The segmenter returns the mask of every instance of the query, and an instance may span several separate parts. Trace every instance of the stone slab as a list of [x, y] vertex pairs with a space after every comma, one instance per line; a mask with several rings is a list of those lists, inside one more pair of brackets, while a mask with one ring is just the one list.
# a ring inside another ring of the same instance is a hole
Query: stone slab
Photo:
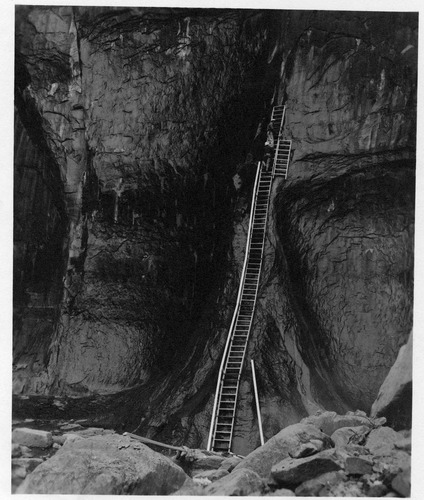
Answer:
[[12, 442], [27, 446], [31, 448], [35, 447], [38, 448], [49, 448], [53, 443], [52, 433], [41, 430], [26, 428], [15, 428], [12, 433]]
[[335, 450], [324, 450], [324, 451], [309, 457], [299, 459], [287, 458], [272, 467], [271, 474], [276, 483], [282, 486], [296, 487], [303, 482], [314, 478], [325, 473], [342, 469], [341, 459]]

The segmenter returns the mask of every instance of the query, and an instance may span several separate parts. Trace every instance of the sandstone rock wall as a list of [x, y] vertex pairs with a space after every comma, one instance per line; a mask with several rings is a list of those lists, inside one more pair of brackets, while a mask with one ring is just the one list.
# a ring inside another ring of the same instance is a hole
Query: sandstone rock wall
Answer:
[[[150, 436], [195, 447], [206, 443], [217, 373], [235, 299], [243, 257], [255, 159], [261, 154], [262, 134], [272, 98], [287, 105], [284, 135], [294, 142], [288, 180], [274, 183], [263, 273], [248, 357], [255, 358], [266, 437], [322, 407], [340, 412], [358, 408], [368, 411], [380, 386], [410, 330], [412, 320], [417, 23], [415, 14], [230, 11], [150, 9], [20, 8], [17, 17], [18, 49], [18, 115], [28, 108], [40, 120], [43, 139], [52, 155], [49, 171], [62, 182], [67, 228], [63, 237], [64, 294], [59, 315], [38, 352], [46, 354], [38, 371], [24, 363], [16, 374], [16, 392], [67, 395], [105, 394], [129, 387], [136, 388], [109, 408], [112, 420]], [[244, 370], [235, 435], [235, 452], [246, 453], [259, 444], [250, 370]], [[31, 335], [23, 322], [16, 334], [19, 345], [27, 346]], [[31, 301], [21, 302], [17, 318], [28, 318]], [[238, 171], [243, 187], [235, 194], [231, 177]], [[16, 350], [16, 364], [21, 363], [21, 350]]]
[[[21, 82], [17, 90], [22, 104], [19, 112], [32, 103], [34, 117], [39, 115], [42, 134], [56, 161], [55, 169], [63, 184], [63, 196], [69, 222], [63, 243], [68, 252], [63, 258], [66, 269], [63, 300], [54, 338], [50, 338], [42, 372], [34, 379], [30, 367], [20, 375], [16, 392], [78, 394], [96, 391], [109, 392], [145, 382], [153, 375], [167, 374], [179, 360], [179, 354], [186, 356], [185, 345], [200, 320], [207, 295], [220, 293], [231, 231], [232, 178], [237, 162], [244, 161], [257, 127], [257, 122], [272, 94], [274, 70], [265, 64], [270, 43], [264, 15], [230, 11], [213, 12], [172, 9], [110, 9], [30, 7], [17, 10], [18, 57]], [[30, 333], [24, 329], [17, 333], [24, 344]], [[215, 319], [201, 337], [215, 331]]]

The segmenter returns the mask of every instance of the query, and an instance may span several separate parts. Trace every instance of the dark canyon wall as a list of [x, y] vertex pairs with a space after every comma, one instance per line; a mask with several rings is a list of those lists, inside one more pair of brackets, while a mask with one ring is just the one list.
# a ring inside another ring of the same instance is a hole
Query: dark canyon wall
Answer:
[[[14, 337], [14, 393], [69, 396], [107, 394], [131, 388], [130, 394], [109, 410], [112, 420], [132, 430], [136, 424], [143, 433], [190, 446], [205, 445], [217, 372], [235, 300], [244, 251], [253, 174], [272, 102], [286, 104], [285, 138], [293, 140], [293, 153], [288, 180], [274, 182], [263, 276], [248, 354], [256, 363], [265, 434], [269, 437], [279, 429], [318, 409], [369, 409], [382, 382], [412, 326], [417, 43], [417, 15], [407, 14], [156, 9], [38, 8], [28, 6], [16, 8], [16, 47]], [[244, 370], [234, 446], [242, 454], [259, 443], [249, 368]], [[243, 187], [235, 191], [232, 179], [238, 171]]]

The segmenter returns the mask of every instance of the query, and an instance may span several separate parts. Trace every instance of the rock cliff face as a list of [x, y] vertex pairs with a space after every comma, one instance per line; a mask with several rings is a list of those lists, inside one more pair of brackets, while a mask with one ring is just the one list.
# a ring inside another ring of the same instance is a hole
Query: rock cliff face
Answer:
[[[416, 14], [330, 13], [212, 10], [19, 7], [17, 13], [15, 184], [15, 393], [63, 396], [107, 394], [133, 388], [108, 407], [114, 421], [153, 436], [194, 446], [205, 445], [218, 367], [235, 300], [244, 251], [253, 174], [272, 103], [286, 102], [285, 138], [293, 140], [293, 153], [288, 179], [274, 183], [263, 276], [248, 354], [255, 359], [265, 434], [270, 435], [321, 407], [338, 411], [359, 408], [368, 411], [412, 326], [417, 24]], [[249, 369], [244, 370], [234, 444], [234, 450], [244, 454], [259, 444]], [[244, 185], [236, 192], [231, 179], [238, 170]]]

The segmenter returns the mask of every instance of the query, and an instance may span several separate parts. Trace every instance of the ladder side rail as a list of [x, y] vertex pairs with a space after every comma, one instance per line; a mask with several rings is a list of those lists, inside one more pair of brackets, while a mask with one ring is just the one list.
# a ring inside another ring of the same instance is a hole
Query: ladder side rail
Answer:
[[279, 137], [281, 137], [282, 136], [283, 128], [285, 117], [286, 107], [284, 106], [281, 122], [280, 121]]
[[292, 142], [293, 141], [289, 140], [289, 144], [288, 155], [286, 167], [285, 179], [287, 179], [289, 165], [290, 161], [290, 157], [291, 151]]
[[210, 452], [210, 447], [212, 442], [214, 431], [216, 427], [216, 412], [218, 404], [218, 400], [220, 399], [220, 388], [222, 385], [223, 378], [225, 374], [224, 367], [226, 363], [226, 360], [236, 318], [237, 318], [240, 305], [240, 301], [244, 284], [244, 275], [245, 277], [250, 245], [252, 229], [253, 224], [252, 223], [256, 205], [257, 193], [257, 189], [259, 182], [261, 167], [261, 162], [258, 162], [258, 166], [254, 186], [249, 224], [248, 237], [246, 247], [244, 263], [242, 273], [242, 277], [239, 288], [236, 305], [224, 350], [220, 367], [215, 395], [209, 436], [206, 450]]
[[261, 417], [260, 404], [257, 386], [256, 375], [254, 363], [254, 359], [251, 359], [252, 376], [253, 380], [255, 398], [257, 414], [259, 431], [260, 437], [261, 446], [265, 445], [264, 444], [264, 438], [262, 426], [262, 421]]
[[272, 170], [272, 174], [273, 178], [276, 174], [275, 172], [276, 170], [277, 162], [277, 158], [280, 146], [280, 141], [282, 138], [282, 134], [285, 116], [286, 107], [284, 105], [283, 110], [282, 118], [281, 120], [279, 130], [277, 142], [277, 146], [274, 152], [273, 166]]

